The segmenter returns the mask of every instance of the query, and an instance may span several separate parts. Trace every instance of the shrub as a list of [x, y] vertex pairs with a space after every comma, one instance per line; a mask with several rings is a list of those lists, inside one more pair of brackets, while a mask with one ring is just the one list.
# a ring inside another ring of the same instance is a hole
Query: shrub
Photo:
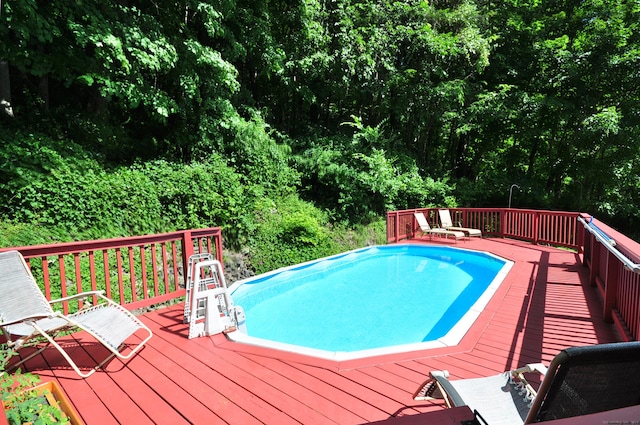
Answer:
[[337, 247], [330, 237], [329, 229], [326, 225], [326, 217], [318, 209], [294, 196], [290, 196], [276, 200], [263, 200], [256, 205], [256, 230], [249, 241], [249, 254], [251, 266], [259, 274], [285, 266], [299, 263], [322, 257], [336, 252]]
[[247, 120], [236, 114], [231, 113], [217, 130], [216, 136], [210, 135], [201, 142], [196, 151], [198, 156], [206, 156], [213, 150], [223, 156], [229, 164], [242, 178], [242, 182], [247, 186], [251, 186], [273, 196], [285, 196], [295, 192], [295, 187], [299, 182], [299, 174], [288, 163], [291, 152], [289, 146], [283, 143], [278, 144], [268, 132], [269, 128], [256, 111], [249, 111], [251, 118]]
[[436, 181], [428, 177], [422, 177], [414, 161], [402, 160], [393, 157], [383, 150], [374, 149], [367, 153], [353, 152], [343, 148], [319, 147], [309, 149], [297, 157], [297, 164], [302, 174], [307, 196], [325, 208], [333, 210], [337, 219], [357, 223], [366, 223], [376, 217], [383, 216], [387, 211], [435, 204], [453, 206], [455, 201], [452, 195], [453, 189], [444, 181]]
[[264, 200], [256, 206], [257, 227], [249, 242], [249, 259], [251, 267], [258, 274], [286, 266], [305, 262], [369, 245], [386, 243], [386, 223], [381, 217], [366, 225], [349, 226], [329, 224], [327, 215], [313, 205], [293, 195], [276, 201]]
[[56, 228], [49, 228], [38, 224], [18, 223], [13, 223], [8, 221], [0, 222], [0, 247], [12, 247], [27, 246], [71, 241], [70, 235]]
[[211, 155], [206, 162], [187, 164], [179, 164], [162, 161], [156, 161], [141, 165], [139, 169], [146, 179], [153, 182], [153, 190], [160, 206], [160, 215], [165, 223], [165, 228], [184, 229], [217, 226], [223, 227], [226, 241], [233, 245], [238, 245], [239, 241], [245, 239], [249, 230], [246, 224], [246, 215], [250, 213], [250, 191], [241, 182], [241, 176], [231, 168], [217, 155]]
[[3, 235], [0, 242], [7, 245], [23, 245], [64, 240], [91, 239], [154, 233], [189, 228], [222, 226], [229, 243], [236, 244], [248, 233], [245, 215], [250, 214], [249, 197], [261, 192], [241, 183], [242, 177], [219, 156], [214, 154], [199, 163], [183, 164], [160, 160], [124, 167], [109, 168], [71, 142], [55, 141], [45, 136], [21, 134], [16, 141], [0, 147], [0, 157], [8, 166], [0, 181], [0, 213], [3, 217]]

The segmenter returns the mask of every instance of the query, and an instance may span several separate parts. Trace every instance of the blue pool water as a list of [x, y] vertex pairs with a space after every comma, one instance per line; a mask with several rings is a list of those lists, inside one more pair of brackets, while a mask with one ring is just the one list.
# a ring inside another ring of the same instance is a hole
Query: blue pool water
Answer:
[[[246, 333], [252, 338], [331, 352], [353, 352], [434, 341], [444, 338], [474, 308], [482, 308], [495, 289], [496, 276], [504, 277], [512, 263], [490, 254], [448, 247], [409, 245], [391, 245], [366, 248], [304, 264], [283, 269], [236, 283], [231, 288], [234, 304], [242, 306], [246, 315]], [[484, 296], [481, 307], [476, 303]]]

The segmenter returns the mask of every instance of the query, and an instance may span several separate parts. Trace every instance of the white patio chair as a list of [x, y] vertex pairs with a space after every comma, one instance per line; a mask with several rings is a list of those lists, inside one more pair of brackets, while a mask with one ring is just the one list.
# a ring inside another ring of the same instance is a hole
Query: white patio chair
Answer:
[[423, 234], [429, 234], [432, 240], [433, 235], [442, 235], [447, 238], [451, 235], [455, 240], [457, 244], [457, 239], [463, 239], [466, 235], [460, 231], [450, 230], [442, 228], [432, 228], [429, 224], [426, 218], [422, 212], [415, 212], [414, 216], [419, 226], [419, 231]]
[[470, 237], [476, 236], [477, 237], [482, 237], [482, 233], [480, 229], [470, 228], [459, 226], [454, 226], [452, 220], [450, 212], [448, 209], [440, 209], [438, 211], [442, 228], [449, 230], [456, 231], [460, 231], [464, 233]]
[[[78, 375], [84, 378], [88, 377], [114, 356], [126, 361], [137, 353], [152, 336], [151, 330], [125, 308], [103, 296], [101, 291], [92, 291], [50, 301], [46, 299], [36, 282], [22, 255], [17, 251], [0, 252], [0, 326], [7, 339], [7, 344], [18, 350], [25, 347], [36, 346], [37, 350], [18, 362], [15, 367], [42, 352], [50, 344], [58, 350]], [[84, 331], [92, 336], [112, 353], [88, 372], [82, 372], [71, 357], [55, 340], [58, 336], [79, 331]], [[55, 303], [88, 297], [99, 302], [91, 306], [91, 300], [86, 302], [85, 308], [66, 316], [52, 308]], [[135, 333], [138, 337], [133, 344], [125, 344]], [[131, 345], [131, 349], [126, 355], [122, 354], [121, 349]]]

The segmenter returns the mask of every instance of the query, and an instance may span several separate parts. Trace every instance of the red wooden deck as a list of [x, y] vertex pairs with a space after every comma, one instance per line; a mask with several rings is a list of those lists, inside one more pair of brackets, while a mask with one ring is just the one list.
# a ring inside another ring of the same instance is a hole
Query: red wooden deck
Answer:
[[[613, 325], [602, 322], [602, 306], [596, 289], [588, 285], [588, 272], [580, 263], [577, 253], [505, 239], [475, 239], [457, 243], [458, 247], [487, 250], [514, 261], [514, 266], [501, 287], [459, 346], [361, 361], [351, 361], [339, 364], [260, 349], [251, 349], [228, 341], [222, 336], [189, 340], [187, 325], [182, 324], [182, 304], [145, 314], [143, 318], [155, 335], [143, 350], [125, 365], [116, 359], [88, 379], [79, 379], [64, 363], [53, 349], [27, 363], [27, 369], [38, 373], [45, 379], [55, 378], [61, 384], [87, 425], [114, 424], [336, 424], [395, 423], [395, 416], [424, 414], [425, 423], [444, 423], [442, 404], [412, 401], [411, 394], [431, 369], [448, 369], [453, 377], [475, 377], [503, 371], [530, 362], [549, 362], [560, 349], [570, 346], [619, 341]], [[79, 364], [89, 355], [99, 358], [104, 353], [100, 347], [84, 344], [73, 353]], [[69, 344], [77, 344], [74, 339], [68, 338]], [[94, 360], [85, 360], [84, 364], [91, 365]]]

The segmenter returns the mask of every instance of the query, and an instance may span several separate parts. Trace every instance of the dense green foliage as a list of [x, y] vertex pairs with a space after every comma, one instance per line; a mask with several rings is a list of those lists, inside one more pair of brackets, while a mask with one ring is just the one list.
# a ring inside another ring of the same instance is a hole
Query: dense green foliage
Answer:
[[543, 2], [512, 0], [490, 3], [471, 0], [431, 1], [296, 0], [251, 2], [243, 0], [167, 2], [2, 0], [0, 8], [0, 244], [9, 245], [136, 234], [205, 226], [222, 226], [230, 248], [249, 247], [257, 270], [329, 253], [344, 247], [351, 228], [376, 223], [387, 210], [433, 205], [506, 206], [510, 185], [519, 184], [512, 206], [588, 211], [629, 233], [638, 222], [640, 137], [640, 7], [636, 0]]

